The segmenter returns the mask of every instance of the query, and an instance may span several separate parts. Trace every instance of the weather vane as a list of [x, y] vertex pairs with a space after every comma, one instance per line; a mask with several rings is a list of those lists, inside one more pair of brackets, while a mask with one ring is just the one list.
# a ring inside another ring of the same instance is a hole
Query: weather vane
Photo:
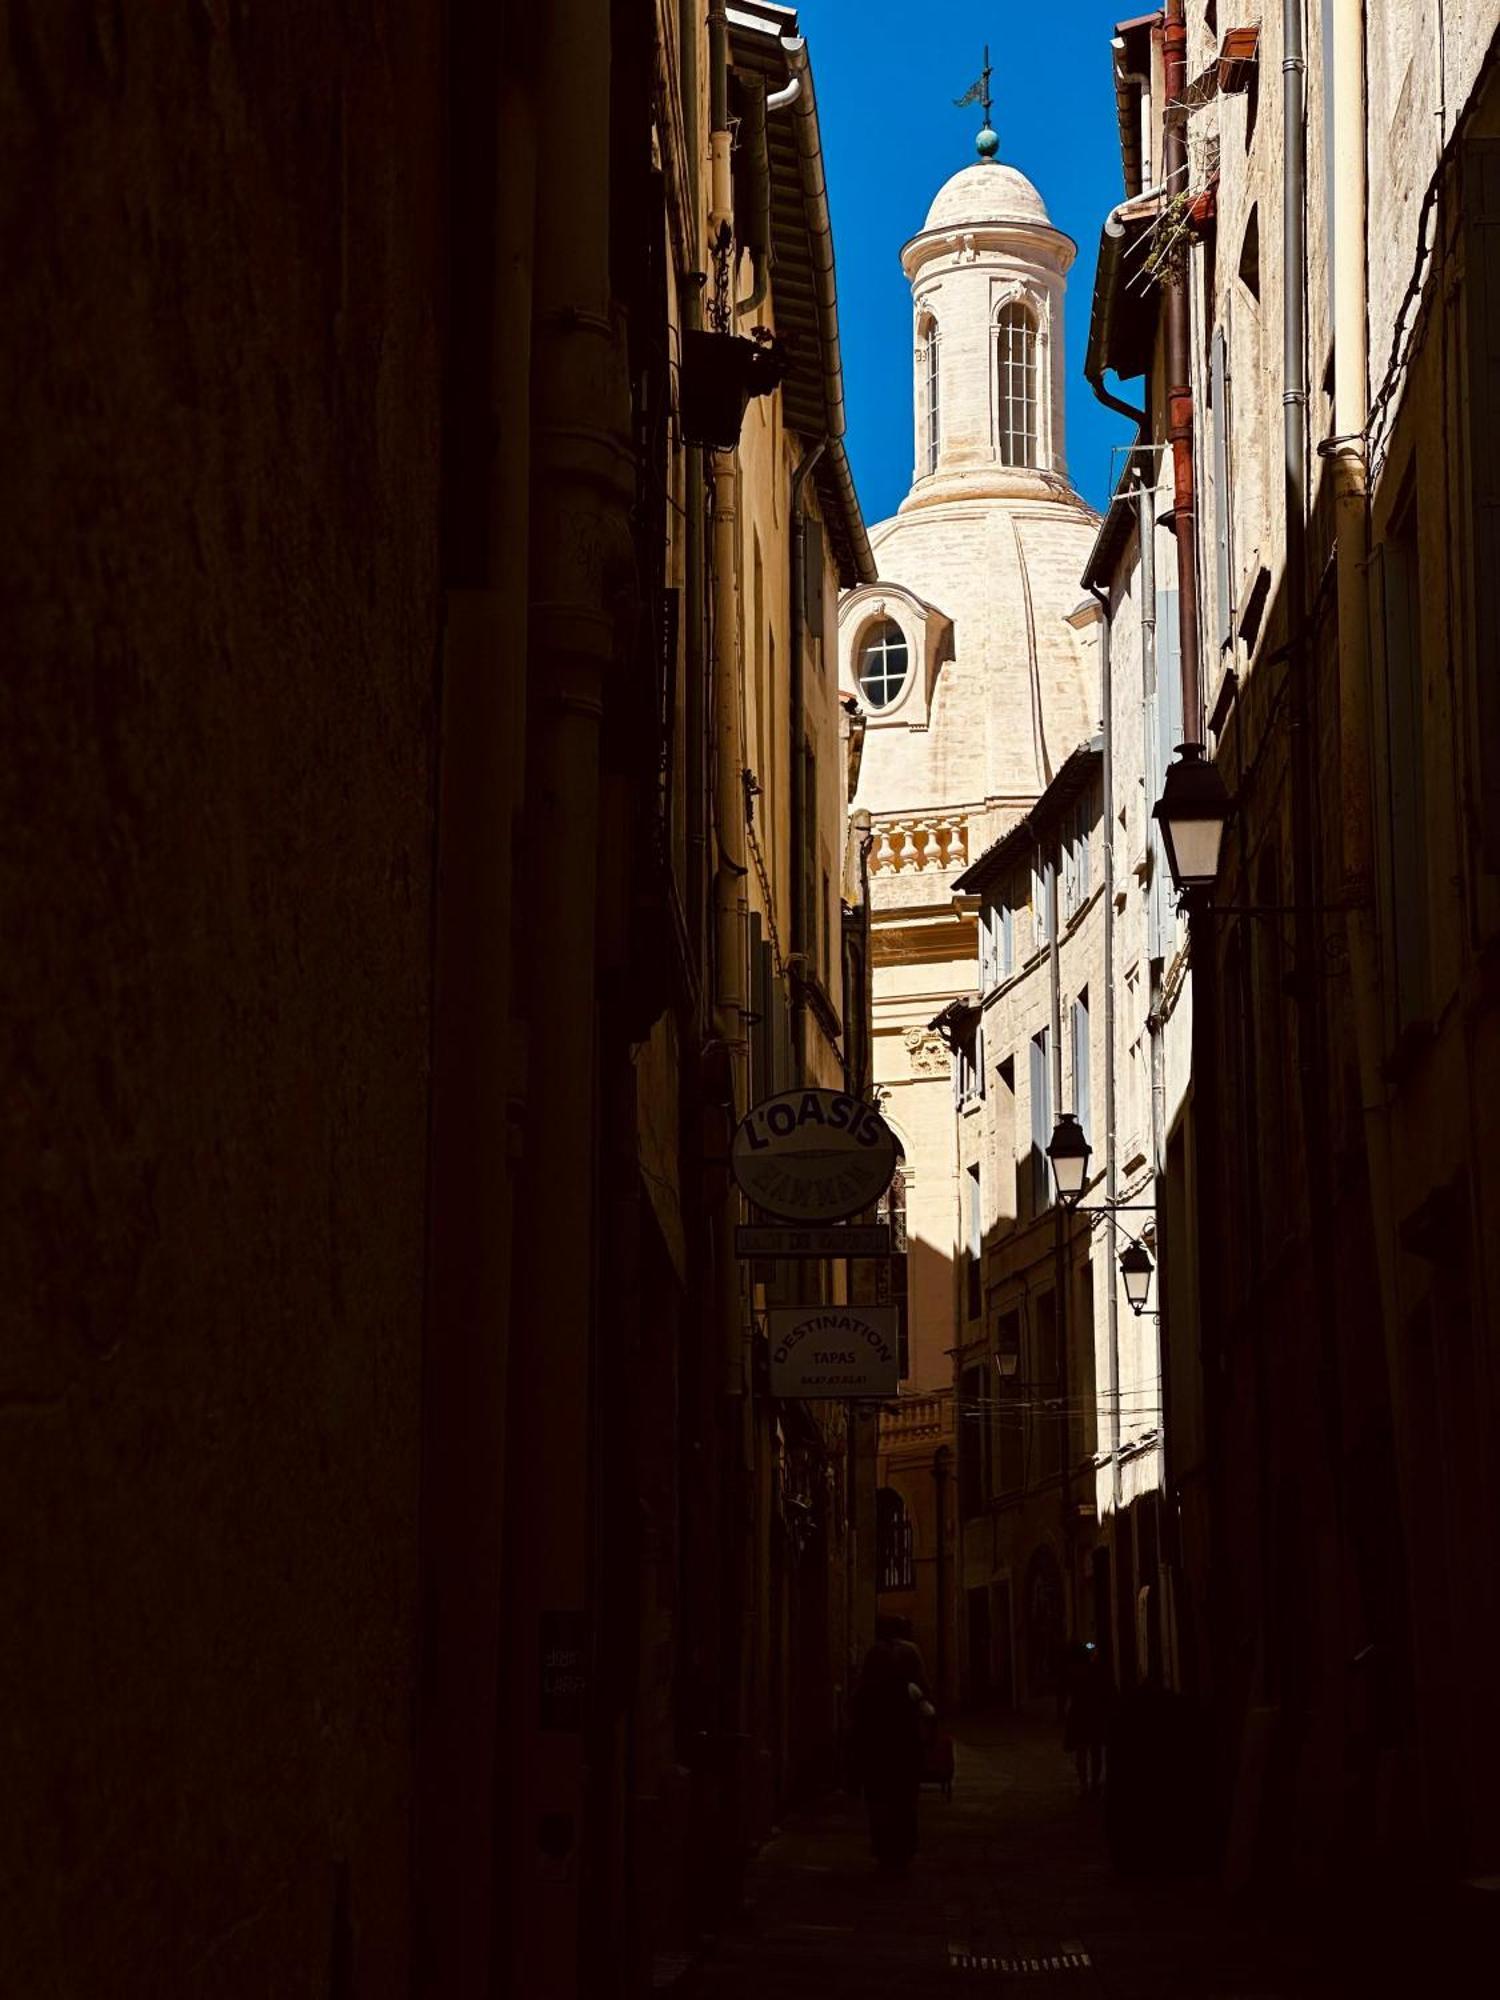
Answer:
[[993, 159], [998, 151], [998, 136], [993, 128], [991, 113], [991, 66], [988, 44], [984, 48], [984, 61], [981, 75], [960, 99], [954, 100], [955, 108], [964, 108], [976, 102], [983, 104], [984, 124], [976, 139], [976, 146], [982, 158], [987, 162]]

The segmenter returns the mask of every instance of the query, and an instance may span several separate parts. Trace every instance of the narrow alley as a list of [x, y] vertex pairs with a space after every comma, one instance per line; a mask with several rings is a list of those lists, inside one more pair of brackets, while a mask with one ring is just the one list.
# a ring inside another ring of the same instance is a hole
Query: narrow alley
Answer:
[[1212, 1880], [1126, 1881], [1113, 1869], [1107, 1845], [1102, 1800], [1082, 1800], [1056, 1726], [1007, 1713], [960, 1724], [957, 1775], [951, 1803], [934, 1787], [923, 1789], [920, 1850], [908, 1877], [892, 1879], [874, 1869], [859, 1800], [839, 1792], [789, 1819], [762, 1851], [749, 1877], [742, 1921], [719, 1938], [696, 1985], [678, 1986], [697, 2000], [930, 2000], [974, 1989], [995, 1994], [1087, 1995], [1109, 2000], [1282, 2000], [1389, 1992], [1438, 1996], [1454, 1992], [1468, 1945], [1449, 1925], [1416, 1941], [1411, 1965], [1398, 1972], [1420, 1926], [1390, 1922], [1356, 1959], [1350, 1930], [1334, 1922], [1259, 1915]]
[[1036, 7], [884, 0], [13, 0], [0, 46], [6, 311], [0, 317], [0, 1055], [4, 1068], [0, 1379], [0, 2000], [920, 2000], [972, 1991], [1150, 2000], [1453, 2000], [1500, 1986], [1500, 341], [1500, 0], [1068, 0]]

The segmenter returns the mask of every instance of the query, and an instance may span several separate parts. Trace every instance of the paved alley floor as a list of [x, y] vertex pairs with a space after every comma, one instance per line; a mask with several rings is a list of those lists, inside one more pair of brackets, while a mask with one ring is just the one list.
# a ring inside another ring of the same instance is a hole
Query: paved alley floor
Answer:
[[839, 1795], [789, 1823], [764, 1849], [748, 1875], [745, 1919], [718, 1940], [695, 1990], [705, 2000], [920, 2000], [970, 1991], [1001, 1994], [1108, 1996], [1108, 2000], [1283, 2000], [1377, 1990], [1341, 1962], [1336, 1943], [1275, 1937], [1243, 1916], [1211, 1882], [1124, 1883], [1111, 1870], [1099, 1803], [1081, 1800], [1056, 1728], [1008, 1719], [960, 1728], [958, 1776], [951, 1804], [930, 1788], [922, 1793], [921, 1849], [909, 1878], [890, 1880], [873, 1871], [860, 1803]]

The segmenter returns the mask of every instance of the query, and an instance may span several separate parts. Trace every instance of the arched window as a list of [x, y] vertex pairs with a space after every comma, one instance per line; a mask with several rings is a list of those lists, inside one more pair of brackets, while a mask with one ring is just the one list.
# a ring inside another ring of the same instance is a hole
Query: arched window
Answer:
[[1036, 323], [1027, 306], [1015, 300], [1001, 311], [997, 323], [999, 454], [1003, 465], [1031, 468], [1037, 464]]
[[930, 319], [925, 322], [922, 343], [922, 372], [924, 387], [924, 468], [927, 475], [932, 475], [937, 469], [940, 440], [940, 402], [939, 337], [936, 322]]
[[873, 709], [887, 708], [896, 700], [906, 682], [909, 666], [908, 648], [900, 627], [891, 619], [882, 619], [869, 629], [861, 643], [857, 666], [859, 686]]

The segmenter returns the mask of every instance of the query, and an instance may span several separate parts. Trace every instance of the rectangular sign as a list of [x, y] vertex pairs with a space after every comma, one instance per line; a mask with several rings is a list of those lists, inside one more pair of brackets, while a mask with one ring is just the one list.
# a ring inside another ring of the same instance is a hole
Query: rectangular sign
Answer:
[[736, 1229], [736, 1252], [740, 1257], [789, 1258], [883, 1257], [890, 1254], [891, 1232], [889, 1223], [862, 1225], [829, 1225], [801, 1227], [789, 1225], [738, 1225]]
[[770, 1388], [772, 1396], [802, 1400], [861, 1398], [895, 1399], [899, 1390], [899, 1312], [895, 1306], [805, 1305], [772, 1309], [767, 1315], [770, 1350]]

